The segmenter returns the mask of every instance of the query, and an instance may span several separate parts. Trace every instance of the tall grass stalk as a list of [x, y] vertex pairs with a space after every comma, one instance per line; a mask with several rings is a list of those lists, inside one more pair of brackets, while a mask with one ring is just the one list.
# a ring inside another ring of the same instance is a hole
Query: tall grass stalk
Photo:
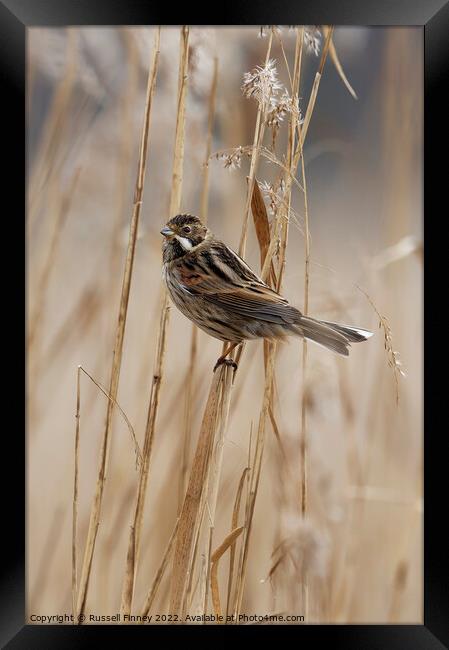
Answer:
[[[247, 191], [247, 195], [243, 219], [243, 222], [238, 252], [241, 257], [245, 256], [248, 225], [254, 183], [257, 171], [261, 148], [265, 131], [266, 123], [263, 103], [259, 102], [257, 113], [250, 167]], [[270, 58], [273, 36], [273, 30], [270, 30], [270, 34], [267, 49], [265, 60], [265, 65], [267, 65]]]
[[302, 148], [306, 137], [316, 100], [326, 60], [328, 55], [334, 27], [331, 27], [327, 30], [326, 37], [321, 56], [319, 67], [315, 76], [304, 119], [304, 123], [301, 127], [301, 139], [300, 143]]
[[[307, 187], [303, 146], [313, 111], [326, 60], [329, 52], [330, 45], [332, 41], [333, 27], [329, 27], [327, 31], [320, 62], [314, 81], [303, 126], [300, 126], [298, 151], [301, 159], [301, 168], [304, 204], [304, 220], [305, 224], [304, 243], [304, 292], [303, 313], [307, 316], [309, 309], [310, 261], [310, 232]], [[300, 510], [302, 518], [306, 517], [307, 507], [307, 438], [306, 419], [307, 413], [306, 392], [307, 370], [307, 342], [305, 338], [302, 343], [302, 376], [301, 409], [300, 452], [300, 475], [301, 479], [300, 494]], [[307, 621], [309, 614], [309, 588], [307, 571], [305, 571], [301, 581], [302, 603]]]
[[218, 577], [218, 563], [223, 554], [231, 547], [234, 546], [238, 537], [243, 531], [245, 527], [241, 526], [233, 529], [226, 537], [222, 543], [211, 555], [211, 564], [210, 579], [211, 583], [212, 599], [216, 616], [221, 618], [222, 614], [220, 599]]
[[132, 169], [132, 159], [134, 140], [131, 136], [133, 125], [133, 117], [132, 110], [135, 105], [138, 92], [139, 71], [138, 62], [138, 54], [135, 42], [130, 33], [126, 30], [124, 35], [127, 57], [127, 78], [123, 95], [120, 100], [120, 119], [121, 123], [119, 148], [118, 152], [115, 191], [116, 196], [111, 241], [107, 291], [109, 295], [113, 295], [114, 285], [118, 272], [118, 266], [120, 259], [120, 255], [122, 232], [126, 207], [128, 184], [130, 180], [130, 169]]
[[265, 383], [262, 407], [260, 412], [257, 436], [251, 474], [249, 492], [246, 505], [245, 522], [245, 533], [240, 564], [237, 577], [236, 594], [236, 599], [234, 613], [234, 619], [236, 622], [241, 611], [244, 591], [249, 549], [249, 544], [253, 522], [253, 518], [258, 489], [260, 480], [265, 442], [266, 421], [267, 421], [269, 409], [272, 398], [272, 393], [274, 374], [274, 363], [276, 347], [276, 342], [269, 342], [268, 347], [267, 363], [265, 377]]
[[[250, 540], [255, 504], [259, 485], [265, 442], [266, 421], [273, 409], [274, 364], [275, 362], [276, 344], [265, 342], [265, 382], [263, 403], [259, 419], [254, 458], [250, 482], [250, 488], [246, 507], [245, 530], [243, 545], [236, 589], [236, 599], [234, 612], [236, 621], [241, 610], [244, 590]], [[295, 134], [298, 127], [299, 115], [292, 112], [289, 122], [289, 134], [287, 156], [289, 168], [285, 178], [285, 200], [277, 214], [273, 228], [272, 239], [264, 260], [262, 272], [262, 279], [267, 280], [269, 275], [271, 262], [274, 252], [273, 239], [278, 237], [278, 233], [281, 233], [281, 261], [278, 273], [277, 288], [280, 292], [281, 287], [288, 233], [289, 218], [292, 184], [291, 180], [295, 172], [293, 167], [295, 146]], [[302, 54], [303, 30], [297, 30], [293, 81], [292, 82], [292, 98], [298, 97]]]
[[213, 534], [214, 530], [219, 486], [222, 468], [223, 458], [224, 437], [227, 427], [229, 412], [231, 392], [232, 372], [228, 371], [225, 376], [223, 390], [222, 407], [213, 446], [207, 490], [207, 510], [209, 525], [209, 534], [206, 542], [204, 555], [207, 560], [207, 564], [204, 588], [204, 594], [203, 613], [207, 614], [207, 607], [209, 583], [209, 577], [211, 569], [211, 559]]
[[[307, 491], [306, 440], [306, 392], [305, 388], [306, 384], [307, 354], [307, 343], [305, 338], [302, 343], [302, 382], [300, 447], [300, 465], [301, 487], [300, 494], [301, 514], [305, 517], [307, 506]], [[305, 173], [305, 165], [303, 152], [301, 152], [301, 168], [304, 191], [304, 214], [305, 226], [304, 249], [304, 290], [303, 313], [307, 316], [309, 309], [310, 262], [310, 241], [309, 218], [307, 195], [307, 185]]]
[[[260, 261], [261, 277], [303, 311], [333, 321], [380, 329], [369, 343], [352, 347], [349, 359], [341, 359], [298, 340], [287, 345], [251, 342], [237, 350], [238, 371], [220, 367], [213, 376], [207, 357], [215, 344], [181, 316], [171, 323], [166, 291], [160, 291], [160, 240], [156, 221], [143, 235], [144, 256], [135, 258], [117, 398], [109, 391], [116, 362], [110, 352], [118, 325], [112, 309], [127, 253], [122, 241], [128, 191], [134, 189], [133, 152], [138, 145], [154, 29], [107, 29], [98, 40], [92, 30], [30, 31], [34, 87], [30, 105], [29, 207], [30, 301], [28, 337], [33, 327], [30, 378], [28, 610], [39, 614], [60, 609], [78, 615], [81, 592], [86, 590], [82, 612], [151, 615], [169, 613], [174, 593], [178, 615], [265, 613], [304, 614], [307, 622], [356, 623], [420, 621], [420, 483], [420, 352], [413, 343], [422, 331], [413, 316], [419, 303], [421, 234], [419, 209], [420, 87], [416, 70], [419, 39], [413, 30], [388, 30], [376, 52], [386, 60], [371, 69], [369, 32], [334, 34], [328, 25], [262, 30], [267, 39], [258, 41], [256, 31], [191, 29], [182, 74], [178, 67], [186, 29], [161, 31], [161, 52], [151, 118], [151, 147], [141, 220], [149, 198], [156, 220], [192, 211], [224, 238], [237, 236], [249, 264]], [[344, 71], [357, 51], [372, 92], [385, 98], [380, 113], [366, 102], [353, 106], [355, 93]], [[335, 246], [329, 249], [329, 193], [318, 190], [312, 203], [312, 160], [318, 186], [325, 180], [328, 151], [338, 154], [335, 182], [347, 182], [347, 192], [334, 192], [332, 211]], [[323, 131], [316, 137], [314, 119], [337, 118], [344, 110], [349, 120], [344, 148]], [[246, 85], [264, 69], [273, 88], [267, 111]], [[208, 214], [214, 167], [200, 164], [216, 157], [235, 170], [213, 185], [213, 215]], [[73, 372], [81, 357], [89, 359], [90, 372], [77, 367], [76, 418], [73, 423]], [[122, 435], [134, 437], [139, 428], [136, 471]], [[375, 139], [382, 153], [374, 166], [366, 162], [365, 150]], [[378, 527], [384, 531], [381, 562], [371, 551]], [[50, 447], [59, 455], [53, 472], [44, 472]], [[356, 278], [369, 302], [346, 282], [343, 270]], [[94, 432], [94, 456], [83, 432], [88, 423]], [[326, 89], [338, 104], [321, 106], [320, 93]], [[358, 215], [364, 203], [370, 236], [368, 240]], [[142, 358], [125, 352], [127, 344], [138, 350], [154, 350]], [[404, 355], [409, 377], [403, 381], [397, 349]], [[152, 327], [145, 326], [145, 305], [153, 304]], [[298, 95], [304, 121], [291, 119]], [[181, 97], [179, 75], [189, 96], [187, 110]], [[350, 44], [338, 57], [333, 39]], [[239, 89], [240, 60], [248, 70]], [[356, 114], [369, 129], [353, 129]], [[101, 509], [92, 535], [93, 508]], [[74, 185], [74, 172], [82, 163], [80, 180]], [[74, 477], [63, 471], [75, 461]], [[382, 199], [371, 189], [381, 186]], [[327, 75], [333, 65], [339, 77]], [[105, 425], [110, 427], [104, 451]], [[363, 596], [363, 580], [371, 585]], [[220, 111], [213, 112], [220, 93]], [[106, 376], [103, 386], [93, 378]], [[66, 561], [72, 555], [71, 576]]]
[[[240, 510], [241, 501], [244, 487], [247, 480], [247, 476], [250, 470], [250, 466], [246, 466], [243, 471], [238, 486], [234, 503], [231, 522], [231, 532], [237, 528]], [[227, 585], [226, 616], [227, 620], [232, 603], [231, 600], [232, 592], [234, 568], [236, 549], [236, 539], [233, 539], [230, 549], [229, 571]]]
[[77, 610], [77, 592], [78, 588], [77, 575], [77, 533], [78, 511], [79, 460], [80, 417], [81, 400], [80, 381], [80, 366], [77, 370], [76, 393], [76, 413], [75, 415], [76, 421], [74, 451], [74, 486], [73, 495], [72, 518], [72, 614], [76, 618]]
[[223, 414], [227, 412], [230, 393], [232, 370], [228, 365], [222, 365], [214, 373], [204, 414], [194, 458], [192, 464], [189, 481], [181, 512], [176, 542], [171, 580], [170, 613], [181, 617], [184, 609], [184, 602], [189, 580], [192, 574], [192, 566], [191, 562], [197, 536], [199, 532], [203, 510], [201, 506], [205, 501], [205, 495], [210, 462], [210, 456], [213, 448], [216, 431]]
[[[169, 317], [169, 306], [167, 292], [164, 288], [163, 295], [154, 374], [152, 381], [145, 434], [144, 451], [144, 464], [140, 477], [133, 523], [132, 523], [129, 540], [124, 583], [122, 593], [121, 612], [128, 615], [131, 611], [139, 555], [141, 531], [152, 449], [159, 403], [160, 390], [163, 376], [167, 333]], [[189, 46], [189, 28], [185, 26], [181, 29], [180, 40], [177, 110], [170, 207], [170, 215], [176, 214], [180, 210], [182, 192], [185, 131], [185, 118], [187, 87], [187, 77]]]
[[[190, 355], [189, 364], [186, 375], [185, 404], [182, 456], [178, 493], [178, 512], [181, 508], [185, 490], [190, 448], [192, 429], [192, 408], [194, 401], [194, 395], [193, 390], [197, 360], [198, 330], [197, 326], [192, 324], [191, 332]], [[209, 183], [209, 161], [211, 153], [217, 89], [218, 75], [218, 58], [214, 56], [212, 81], [209, 96], [208, 119], [205, 156], [203, 166], [203, 179], [200, 204], [200, 218], [203, 223], [207, 225], [208, 215]]]
[[179, 520], [178, 518], [169, 540], [161, 562], [146, 598], [141, 611], [142, 619], [149, 614], [150, 611], [164, 575], [169, 561], [178, 529]]
[[[290, 221], [290, 215], [292, 196], [292, 179], [296, 176], [295, 153], [295, 136], [297, 129], [300, 129], [299, 121], [295, 115], [290, 115], [288, 129], [287, 166], [289, 173], [285, 173], [286, 201], [286, 214], [283, 214], [282, 207], [280, 212], [281, 218], [281, 238], [279, 260], [279, 270], [276, 289], [279, 292], [281, 288], [286, 262], [286, 253], [288, 241], [288, 233]], [[303, 40], [304, 28], [297, 28], [297, 32], [295, 52], [294, 68], [292, 84], [292, 97], [299, 97], [299, 93], [303, 47]]]
[[[188, 585], [192, 581], [197, 545], [197, 536], [200, 530], [204, 509], [200, 507], [200, 501], [205, 498], [209, 468], [209, 455], [203, 459], [202, 455], [209, 454], [209, 448], [205, 447], [200, 437], [194, 462], [191, 469], [189, 487], [193, 480], [193, 486], [195, 490], [193, 502], [188, 488], [181, 512], [177, 543], [175, 551], [171, 586], [170, 609], [171, 614], [182, 615], [186, 607], [186, 595], [189, 590]], [[246, 243], [249, 212], [251, 207], [252, 193], [265, 127], [265, 116], [259, 103], [254, 138], [254, 146], [252, 151], [246, 203], [239, 249], [240, 254], [244, 255]], [[202, 433], [207, 424], [213, 429], [214, 425], [207, 410], [212, 408], [208, 402], [203, 418]], [[211, 392], [217, 381], [217, 375], [223, 379], [229, 377], [230, 370], [226, 366], [226, 374], [216, 371], [211, 386]], [[203, 480], [203, 484], [198, 487], [198, 472], [194, 466], [205, 462], [204, 470], [199, 473]], [[223, 385], [219, 388], [225, 392], [226, 399], [230, 399], [231, 386]], [[272, 44], [272, 33], [271, 31], [266, 56], [266, 63], [268, 63]], [[215, 431], [208, 432], [212, 444]], [[225, 408], [226, 415], [229, 407]], [[238, 361], [241, 355], [237, 355]], [[210, 557], [210, 545], [208, 554]], [[207, 596], [207, 584], [205, 590]], [[195, 530], [191, 529], [194, 524]]]
[[[307, 510], [307, 436], [306, 421], [307, 411], [306, 392], [307, 370], [307, 342], [305, 338], [302, 342], [302, 375], [301, 408], [300, 449], [300, 508], [301, 516], [305, 518]], [[304, 294], [303, 313], [307, 316], [309, 307], [310, 260], [310, 242], [309, 217], [307, 195], [307, 187], [303, 149], [301, 145], [301, 164], [302, 180], [304, 191], [304, 218], [305, 222], [304, 249]], [[301, 586], [302, 604], [306, 620], [308, 620], [309, 610], [309, 601], [308, 578], [306, 571], [301, 579]]]
[[143, 457], [135, 435], [134, 429], [131, 424], [126, 414], [120, 406], [94, 378], [94, 377], [80, 365], [77, 368], [76, 393], [76, 412], [75, 417], [76, 421], [75, 432], [74, 457], [74, 484], [72, 514], [72, 603], [73, 615], [76, 616], [77, 578], [77, 535], [78, 513], [79, 461], [80, 423], [81, 415], [81, 373], [87, 376], [94, 385], [117, 407], [129, 430], [134, 446], [136, 457], [136, 466], [142, 465], [143, 461]]

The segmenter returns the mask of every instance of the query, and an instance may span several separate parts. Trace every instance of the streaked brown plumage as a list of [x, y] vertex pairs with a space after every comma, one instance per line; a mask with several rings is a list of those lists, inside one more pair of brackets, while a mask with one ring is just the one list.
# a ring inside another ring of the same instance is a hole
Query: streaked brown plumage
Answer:
[[163, 273], [171, 298], [180, 311], [209, 335], [231, 344], [221, 361], [242, 340], [260, 338], [277, 339], [292, 335], [304, 337], [345, 356], [349, 354], [350, 343], [364, 341], [372, 334], [368, 331], [318, 320], [304, 316], [284, 298], [264, 283], [239, 256], [222, 242], [193, 215], [184, 214], [173, 217], [161, 232], [165, 237], [163, 245]]

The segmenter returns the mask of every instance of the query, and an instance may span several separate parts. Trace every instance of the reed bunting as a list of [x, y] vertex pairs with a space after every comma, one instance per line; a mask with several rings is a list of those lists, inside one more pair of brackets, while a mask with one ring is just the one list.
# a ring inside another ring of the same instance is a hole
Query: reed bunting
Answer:
[[244, 340], [257, 338], [282, 339], [289, 335], [304, 337], [342, 355], [348, 356], [351, 343], [364, 341], [373, 334], [366, 330], [319, 320], [304, 315], [258, 277], [240, 256], [218, 239], [213, 234], [197, 217], [189, 214], [180, 214], [171, 219], [161, 232], [164, 237], [163, 248], [163, 273], [169, 293], [174, 303], [183, 314], [209, 335], [229, 344], [213, 369], [224, 362], [231, 351]]

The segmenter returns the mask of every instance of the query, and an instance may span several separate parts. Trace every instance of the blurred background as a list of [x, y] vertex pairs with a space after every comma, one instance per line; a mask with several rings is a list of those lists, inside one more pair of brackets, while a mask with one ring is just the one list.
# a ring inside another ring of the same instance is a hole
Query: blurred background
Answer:
[[[309, 479], [308, 521], [298, 521], [287, 482], [299, 480], [299, 435], [301, 424], [302, 343], [294, 339], [279, 347], [277, 362], [277, 420], [288, 461], [281, 458], [275, 437], [269, 429], [250, 549], [243, 612], [301, 614], [297, 606], [298, 577], [294, 563], [285, 560], [269, 575], [277, 556], [272, 554], [281, 539], [286, 539], [307, 569], [312, 587], [308, 621], [355, 623], [422, 623], [422, 173], [423, 37], [422, 28], [335, 27], [334, 41], [342, 66], [359, 99], [350, 96], [330, 59], [326, 63], [304, 150], [308, 188], [311, 252], [309, 312], [314, 316], [372, 329], [376, 335], [344, 360], [310, 344], [306, 382]], [[77, 365], [81, 364], [103, 387], [108, 385], [139, 150], [147, 78], [154, 28], [28, 29], [28, 198], [27, 249], [28, 309], [27, 578], [28, 615], [71, 612], [71, 534]], [[126, 329], [118, 401], [142, 443], [152, 376], [162, 291], [160, 229], [168, 219], [175, 126], [180, 32], [174, 28], [162, 28], [159, 69], [151, 119], [146, 181]], [[267, 42], [258, 28], [191, 28], [182, 211], [199, 213], [214, 56], [218, 58], [218, 80], [212, 151], [252, 144], [257, 105], [241, 95], [242, 74], [264, 62]], [[145, 512], [141, 556], [135, 598], [141, 604], [159, 564], [177, 517], [191, 324], [172, 308], [164, 376]], [[108, 471], [87, 607], [92, 612], [111, 615], [119, 611], [126, 551], [138, 474], [129, 432], [116, 409]], [[226, 438], [217, 512], [216, 540], [218, 545], [229, 531], [235, 491], [247, 458], [250, 427], [257, 426], [264, 384], [262, 343], [250, 342], [237, 377]], [[78, 548], [83, 552], [107, 400], [86, 377], [82, 378]], [[217, 235], [237, 250], [245, 204], [249, 161], [231, 172], [215, 158], [210, 161], [209, 225]], [[283, 294], [301, 310], [304, 290], [304, 202], [295, 188]], [[220, 343], [200, 331], [198, 365], [194, 380], [192, 442], [194, 447]], [[399, 400], [379, 318], [359, 286], [388, 321], [392, 350], [398, 351], [407, 377], [398, 377]], [[294, 56], [295, 32], [283, 27], [271, 50], [282, 82], [288, 85], [280, 40], [291, 63]], [[320, 57], [308, 52], [303, 59], [300, 106], [304, 114]], [[251, 224], [245, 259], [259, 270], [259, 247]], [[168, 578], [163, 580], [154, 611], [167, 612]], [[279, 170], [263, 161], [256, 177], [271, 182]], [[278, 139], [279, 151], [285, 150], [285, 126]]]

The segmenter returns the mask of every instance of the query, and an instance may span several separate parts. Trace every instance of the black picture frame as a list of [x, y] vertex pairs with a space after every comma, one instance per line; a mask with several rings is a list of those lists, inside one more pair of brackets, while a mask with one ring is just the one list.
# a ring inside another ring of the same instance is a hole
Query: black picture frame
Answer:
[[[220, 5], [214, 17], [205, 14], [202, 8], [185, 5], [175, 12], [170, 6], [149, 4], [147, 0], [94, 0], [0, 0], [0, 76], [2, 89], [4, 181], [3, 191], [10, 199], [10, 209], [3, 219], [18, 230], [7, 238], [7, 242], [19, 242], [24, 235], [25, 191], [25, 99], [26, 28], [36, 26], [171, 24], [176, 12], [177, 23], [248, 25], [264, 24], [419, 25], [424, 27], [425, 75], [425, 196], [424, 200], [425, 228], [425, 430], [424, 625], [295, 625], [294, 637], [300, 644], [323, 643], [366, 650], [411, 649], [435, 650], [449, 646], [449, 593], [447, 568], [448, 544], [442, 523], [447, 516], [447, 453], [444, 380], [438, 380], [438, 369], [444, 370], [444, 334], [447, 327], [443, 314], [446, 294], [438, 285], [444, 278], [444, 219], [447, 213], [447, 163], [442, 162], [448, 155], [447, 104], [444, 99], [445, 83], [449, 77], [449, 2], [441, 0], [320, 0], [283, 3], [273, 0]], [[117, 643], [137, 634], [145, 641], [155, 639], [155, 633], [183, 641], [189, 631], [186, 626], [161, 627], [133, 626], [39, 626], [25, 625], [25, 540], [24, 519], [26, 438], [16, 425], [21, 420], [18, 412], [13, 427], [4, 430], [4, 463], [11, 474], [2, 504], [7, 528], [3, 529], [2, 540], [6, 547], [1, 565], [0, 627], [2, 648], [72, 648], [100, 643], [111, 631]], [[21, 291], [5, 280], [7, 276], [21, 279], [24, 266], [20, 253], [8, 262], [8, 276], [3, 275], [4, 304], [18, 321], [16, 328], [7, 320], [8, 338], [15, 333], [20, 337], [22, 320]], [[213, 643], [226, 644], [237, 634], [244, 641], [261, 630], [268, 641], [279, 638], [280, 626], [227, 626], [220, 628], [203, 626], [195, 632], [216, 637]], [[11, 348], [16, 352], [8, 367], [11, 371], [24, 367], [18, 362], [24, 339]], [[20, 377], [15, 392], [21, 394]]]

